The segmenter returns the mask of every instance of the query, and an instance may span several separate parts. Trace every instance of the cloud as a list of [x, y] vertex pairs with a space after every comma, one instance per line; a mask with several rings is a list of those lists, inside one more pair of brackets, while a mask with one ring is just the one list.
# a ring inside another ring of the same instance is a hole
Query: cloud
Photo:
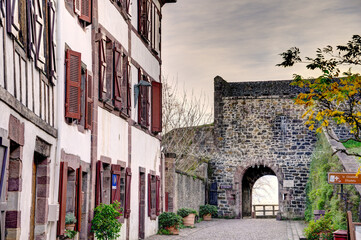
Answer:
[[213, 79], [217, 74], [229, 81], [268, 80], [285, 79], [290, 79], [295, 72], [309, 75], [302, 65], [288, 70], [274, 66], [281, 61], [278, 54], [293, 46], [299, 46], [304, 56], [313, 56], [316, 48], [331, 45], [344, 44], [355, 34], [360, 34], [361, 13], [361, 3], [357, 0], [350, 0], [346, 2], [341, 0], [301, 0], [297, 1], [281, 0], [227, 0], [223, 1], [215, 0], [180, 0], [175, 4], [168, 4], [163, 8], [162, 41], [163, 73], [171, 77], [177, 76], [180, 83], [197, 92], [204, 91], [212, 100], [213, 96]]

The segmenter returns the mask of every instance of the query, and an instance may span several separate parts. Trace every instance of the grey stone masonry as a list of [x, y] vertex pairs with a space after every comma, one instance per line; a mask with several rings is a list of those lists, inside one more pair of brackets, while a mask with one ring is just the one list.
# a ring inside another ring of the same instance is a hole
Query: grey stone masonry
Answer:
[[274, 174], [279, 180], [279, 194], [280, 216], [287, 218], [303, 217], [306, 200], [305, 190], [309, 172], [310, 161], [316, 139], [316, 134], [308, 129], [301, 117], [304, 111], [303, 107], [294, 104], [293, 98], [298, 93], [305, 90], [288, 85], [290, 81], [247, 82], [229, 83], [217, 76], [214, 81], [215, 92], [214, 97], [215, 116], [214, 139], [216, 147], [221, 154], [215, 154], [210, 163], [213, 171], [212, 181], [218, 184], [218, 199], [219, 215], [226, 216], [244, 217], [251, 215], [251, 193], [253, 185], [260, 176]]

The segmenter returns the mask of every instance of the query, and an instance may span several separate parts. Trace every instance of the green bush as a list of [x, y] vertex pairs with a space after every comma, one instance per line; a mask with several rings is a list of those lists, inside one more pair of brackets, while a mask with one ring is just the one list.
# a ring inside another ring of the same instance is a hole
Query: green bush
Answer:
[[179, 226], [182, 222], [182, 217], [172, 212], [164, 212], [160, 214], [158, 218], [159, 228], [161, 229], [165, 229], [166, 227], [170, 227], [174, 226], [177, 230], [179, 227]]
[[95, 237], [99, 240], [113, 240], [119, 237], [122, 224], [117, 220], [122, 214], [123, 209], [120, 206], [119, 202], [116, 201], [111, 204], [101, 204], [94, 209], [94, 217], [92, 221], [91, 231], [95, 234]]
[[178, 210], [177, 213], [179, 216], [183, 217], [183, 218], [188, 216], [188, 215], [193, 213], [193, 214], [197, 215], [197, 211], [193, 209], [189, 208], [182, 208]]
[[[319, 134], [317, 143], [312, 156], [310, 167], [310, 172], [306, 188], [306, 200], [305, 221], [312, 222], [314, 218], [313, 213], [314, 210], [325, 210], [330, 212], [333, 225], [335, 229], [347, 229], [345, 204], [343, 200], [341, 200], [338, 194], [340, 191], [340, 185], [328, 184], [327, 179], [328, 172], [343, 172], [343, 167], [336, 155], [333, 155], [333, 151], [330, 146], [324, 134]], [[350, 185], [344, 185], [344, 193], [346, 193], [349, 201], [348, 206], [351, 210], [356, 221], [358, 207], [360, 202], [360, 198], [354, 186]]]
[[163, 229], [159, 229], [157, 234], [162, 235], [172, 235], [172, 234], [169, 230]]
[[324, 217], [322, 217], [318, 220], [316, 222], [312, 221], [309, 223], [308, 227], [306, 227], [304, 231], [305, 231], [306, 238], [309, 240], [317, 240], [321, 238], [319, 237], [323, 237], [321, 239], [327, 240], [331, 240], [333, 239], [333, 235], [334, 227], [332, 223], [332, 216], [330, 212], [327, 212]]
[[211, 214], [213, 216], [217, 215], [218, 211], [217, 206], [207, 204], [205, 205], [201, 205], [200, 208], [199, 213], [202, 218], [204, 215]]
[[78, 231], [70, 230], [65, 230], [65, 231], [64, 235], [65, 239], [72, 239], [76, 236], [77, 232]]

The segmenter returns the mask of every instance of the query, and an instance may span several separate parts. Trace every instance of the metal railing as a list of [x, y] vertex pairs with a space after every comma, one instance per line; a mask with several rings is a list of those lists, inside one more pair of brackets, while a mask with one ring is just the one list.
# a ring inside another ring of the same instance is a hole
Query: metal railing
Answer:
[[269, 204], [265, 205], [259, 204], [255, 204], [257, 205], [253, 205], [253, 211], [252, 215], [254, 218], [261, 217], [276, 217], [277, 213], [279, 209], [279, 205], [277, 204]]

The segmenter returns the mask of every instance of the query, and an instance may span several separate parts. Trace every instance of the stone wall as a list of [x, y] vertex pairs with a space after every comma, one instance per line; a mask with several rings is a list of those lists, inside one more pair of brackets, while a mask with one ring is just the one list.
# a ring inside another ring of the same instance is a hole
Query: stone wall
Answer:
[[200, 205], [204, 205], [206, 200], [206, 195], [207, 173], [208, 164], [204, 163], [199, 166], [197, 170], [198, 176], [189, 174], [176, 169], [176, 165], [175, 163], [177, 158], [175, 154], [166, 154], [165, 163], [165, 179], [166, 207], [165, 211], [176, 212], [180, 208], [192, 208], [198, 211]]
[[292, 99], [296, 93], [302, 90], [289, 86], [289, 81], [258, 82], [250, 83], [228, 83], [219, 77], [215, 77], [215, 118], [214, 137], [217, 148], [221, 153], [211, 160], [213, 175], [212, 181], [216, 181], [218, 185], [218, 203], [220, 215], [240, 217], [244, 216], [245, 186], [250, 190], [256, 179], [248, 180], [242, 177], [254, 167], [254, 175], [258, 174], [256, 170], [261, 166], [268, 170], [263, 172], [271, 172], [279, 179], [279, 201], [281, 214], [286, 218], [302, 217], [304, 212], [306, 199], [305, 190], [309, 169], [310, 159], [316, 140], [315, 134], [308, 129], [301, 118], [304, 108], [295, 105]]

